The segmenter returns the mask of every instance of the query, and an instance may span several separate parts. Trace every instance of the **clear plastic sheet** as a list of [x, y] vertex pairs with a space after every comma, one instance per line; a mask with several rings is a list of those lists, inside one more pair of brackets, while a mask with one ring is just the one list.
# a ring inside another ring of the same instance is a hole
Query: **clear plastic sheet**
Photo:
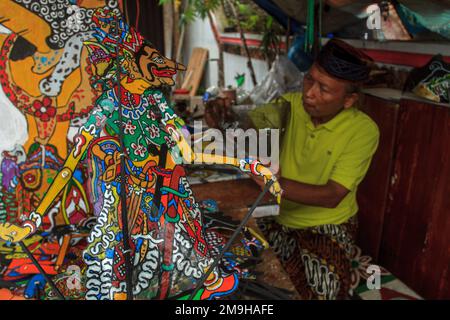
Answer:
[[254, 88], [250, 94], [250, 97], [255, 104], [262, 104], [267, 103], [287, 92], [299, 91], [302, 90], [303, 77], [303, 73], [298, 70], [294, 63], [289, 60], [286, 56], [277, 56], [273, 64], [271, 69], [262, 81]]

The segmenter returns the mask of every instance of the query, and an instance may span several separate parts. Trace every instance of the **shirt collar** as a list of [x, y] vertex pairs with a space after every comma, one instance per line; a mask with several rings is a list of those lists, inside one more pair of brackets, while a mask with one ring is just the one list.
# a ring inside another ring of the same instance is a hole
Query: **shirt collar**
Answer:
[[316, 129], [325, 128], [331, 131], [335, 130], [339, 125], [346, 121], [354, 115], [356, 108], [354, 107], [350, 107], [352, 108], [342, 110], [333, 118], [327, 122], [319, 125], [316, 128], [311, 120], [311, 118], [307, 113], [307, 126], [311, 129]]

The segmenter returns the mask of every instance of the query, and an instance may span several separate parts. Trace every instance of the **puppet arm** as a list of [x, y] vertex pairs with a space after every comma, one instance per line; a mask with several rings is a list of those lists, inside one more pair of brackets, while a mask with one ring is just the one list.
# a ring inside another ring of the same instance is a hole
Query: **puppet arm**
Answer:
[[[282, 191], [281, 187], [274, 174], [265, 166], [259, 161], [255, 159], [241, 159], [219, 155], [209, 154], [194, 152], [186, 140], [181, 130], [173, 123], [169, 123], [167, 128], [172, 138], [172, 140], [176, 142], [176, 146], [184, 162], [191, 164], [195, 163], [218, 164], [224, 164], [234, 166], [242, 171], [256, 176], [260, 176], [264, 177], [264, 182], [268, 183], [269, 179], [275, 181], [269, 190], [276, 198], [279, 205], [281, 199]], [[178, 158], [176, 154], [174, 158]], [[175, 152], [171, 153], [174, 155]]]
[[71, 179], [74, 171], [79, 162], [95, 137], [98, 136], [105, 124], [107, 118], [114, 109], [114, 105], [111, 100], [105, 99], [99, 102], [86, 123], [80, 128], [79, 132], [74, 139], [75, 144], [65, 161], [63, 167], [57, 175], [39, 204], [35, 211], [31, 212], [28, 219], [23, 222], [20, 226], [8, 223], [0, 224], [0, 239], [5, 241], [14, 242], [19, 242], [36, 232], [42, 222], [42, 218], [55, 199]]
[[177, 146], [171, 148], [171, 154], [177, 164], [181, 160], [188, 164], [198, 163], [217, 164], [224, 164], [233, 166], [240, 169], [241, 171], [252, 174], [256, 176], [263, 176], [265, 184], [270, 180], [275, 181], [269, 190], [276, 198], [278, 204], [281, 201], [282, 189], [274, 174], [265, 166], [257, 160], [253, 159], [240, 159], [218, 155], [199, 153], [195, 153], [187, 141], [183, 133], [183, 129], [184, 123], [182, 119], [178, 117], [168, 104], [163, 94], [161, 92], [153, 95], [162, 114], [162, 123], [176, 145]]
[[[255, 159], [241, 159], [230, 157], [223, 156], [219, 155], [199, 153], [193, 153], [194, 157], [194, 161], [198, 163], [215, 164], [224, 164], [233, 166], [239, 169], [243, 172], [249, 173], [256, 176], [262, 176], [266, 185], [269, 180], [275, 181], [269, 190], [271, 194], [275, 196], [278, 204], [279, 204], [281, 200], [281, 196], [283, 192], [280, 185], [275, 176], [270, 170], [259, 161]], [[192, 158], [190, 157], [184, 158], [186, 161]]]

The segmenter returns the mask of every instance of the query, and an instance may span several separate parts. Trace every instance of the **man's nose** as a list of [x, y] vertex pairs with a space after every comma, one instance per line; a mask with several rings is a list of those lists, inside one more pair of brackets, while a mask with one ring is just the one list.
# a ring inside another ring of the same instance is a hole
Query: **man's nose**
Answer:
[[304, 93], [306, 98], [311, 99], [315, 98], [316, 94], [316, 85], [314, 84], [307, 87], [305, 87], [305, 91]]

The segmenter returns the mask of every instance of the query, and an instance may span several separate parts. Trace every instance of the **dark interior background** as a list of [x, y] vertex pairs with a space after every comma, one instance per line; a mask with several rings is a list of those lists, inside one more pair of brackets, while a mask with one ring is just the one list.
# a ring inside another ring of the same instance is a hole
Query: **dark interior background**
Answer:
[[159, 0], [123, 0], [124, 6], [124, 16], [130, 26], [132, 26], [138, 30], [147, 40], [151, 41], [158, 50], [164, 54], [164, 46], [163, 13], [162, 6], [158, 5]]

